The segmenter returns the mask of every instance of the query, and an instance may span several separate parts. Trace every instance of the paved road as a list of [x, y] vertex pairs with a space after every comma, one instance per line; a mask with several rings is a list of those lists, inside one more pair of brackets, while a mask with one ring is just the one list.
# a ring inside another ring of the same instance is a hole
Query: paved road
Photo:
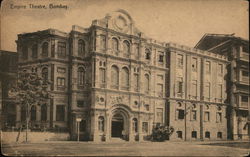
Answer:
[[105, 143], [83, 142], [73, 142], [67, 141], [65, 142], [54, 142], [32, 143], [21, 143], [3, 144], [2, 148], [2, 152], [6, 155], [20, 155], [39, 156], [56, 155], [60, 155], [97, 156], [119, 156], [117, 155], [126, 156], [189, 156], [246, 156], [246, 154], [250, 152], [250, 143], [245, 142], [231, 143], [221, 143], [223, 142], [217, 144], [213, 143], [197, 142], [174, 142], [170, 141], [166, 142], [153, 142], [131, 143], [127, 142]]

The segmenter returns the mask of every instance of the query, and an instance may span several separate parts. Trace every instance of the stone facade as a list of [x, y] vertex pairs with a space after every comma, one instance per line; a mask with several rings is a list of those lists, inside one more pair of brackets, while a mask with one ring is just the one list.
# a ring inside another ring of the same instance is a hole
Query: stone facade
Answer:
[[229, 105], [228, 112], [229, 121], [228, 122], [229, 138], [237, 140], [238, 139], [250, 139], [250, 112], [249, 89], [249, 41], [232, 35], [222, 34], [206, 34], [199, 42], [196, 47], [200, 49], [207, 50], [216, 54], [227, 55], [229, 63], [227, 67], [228, 71], [227, 80], [228, 97], [228, 101]]
[[209, 52], [193, 49], [172, 43], [169, 43], [167, 46], [170, 53], [170, 76], [169, 91], [170, 89], [168, 106], [169, 112], [169, 124], [175, 127], [175, 132], [171, 137], [171, 139], [180, 140], [207, 140], [211, 139], [214, 140], [227, 139], [227, 126], [226, 111], [227, 105], [225, 101], [227, 97], [226, 92], [226, 82], [225, 77], [227, 73], [226, 65], [227, 63], [227, 57], [219, 55], [217, 56]]
[[[18, 34], [17, 49], [19, 56], [19, 70], [26, 70], [37, 72], [47, 79], [53, 82], [50, 88], [53, 98], [41, 106], [34, 107], [32, 111], [34, 116], [31, 125], [38, 127], [50, 129], [54, 128], [69, 131], [72, 140], [77, 140], [78, 129], [80, 133], [80, 140], [107, 141], [123, 136], [123, 140], [136, 141], [143, 141], [152, 133], [152, 128], [158, 125], [169, 125], [174, 127], [175, 131], [169, 140], [218, 140], [227, 138], [227, 121], [226, 110], [228, 105], [226, 101], [227, 97], [225, 76], [227, 72], [226, 66], [228, 62], [225, 56], [180, 45], [155, 41], [147, 37], [135, 27], [135, 23], [129, 14], [123, 10], [119, 10], [106, 15], [103, 19], [94, 20], [89, 28], [84, 28], [77, 26], [73, 26], [71, 32], [67, 33], [52, 29], [30, 33]], [[20, 126], [22, 122], [22, 109], [17, 106], [16, 127]]]

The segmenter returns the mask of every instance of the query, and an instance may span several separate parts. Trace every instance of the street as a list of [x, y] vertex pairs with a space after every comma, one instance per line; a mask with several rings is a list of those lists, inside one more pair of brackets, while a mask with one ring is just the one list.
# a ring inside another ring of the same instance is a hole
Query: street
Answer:
[[175, 142], [170, 141], [164, 142], [140, 142], [142, 143], [135, 142], [131, 143], [127, 142], [105, 142], [101, 143], [89, 142], [61, 141], [56, 142], [53, 141], [48, 142], [38, 143], [20, 143], [2, 144], [2, 153], [5, 155], [17, 156], [21, 155], [36, 156], [61, 155], [65, 155], [90, 156], [246, 156], [250, 151], [250, 142], [219, 141], [221, 142]]

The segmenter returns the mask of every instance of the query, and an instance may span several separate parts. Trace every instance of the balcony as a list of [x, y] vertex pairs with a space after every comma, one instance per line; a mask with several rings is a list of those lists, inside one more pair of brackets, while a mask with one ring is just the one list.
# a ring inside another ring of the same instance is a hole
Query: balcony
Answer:
[[240, 55], [239, 60], [249, 62], [249, 54], [245, 52], [241, 52]]
[[244, 76], [240, 78], [239, 84], [249, 85], [249, 77]]
[[241, 101], [239, 105], [240, 108], [248, 108], [248, 102]]

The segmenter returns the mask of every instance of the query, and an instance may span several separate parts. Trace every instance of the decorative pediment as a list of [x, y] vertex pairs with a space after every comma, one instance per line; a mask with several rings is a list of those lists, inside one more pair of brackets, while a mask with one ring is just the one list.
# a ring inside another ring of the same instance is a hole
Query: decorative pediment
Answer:
[[118, 32], [125, 33], [130, 35], [141, 36], [142, 33], [136, 28], [135, 29], [135, 24], [132, 18], [128, 13], [127, 11], [120, 9], [118, 10], [107, 14], [103, 19], [95, 20], [92, 23], [92, 25], [97, 25], [102, 27], [111, 29]]

